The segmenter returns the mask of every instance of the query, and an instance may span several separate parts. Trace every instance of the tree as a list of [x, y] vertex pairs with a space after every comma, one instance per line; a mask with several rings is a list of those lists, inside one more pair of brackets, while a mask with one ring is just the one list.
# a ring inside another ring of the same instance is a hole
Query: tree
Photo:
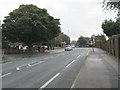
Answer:
[[78, 38], [77, 44], [79, 47], [83, 47], [87, 45], [88, 45], [87, 40], [86, 41], [85, 37], [81, 36]]
[[117, 11], [118, 9], [118, 17], [120, 17], [120, 0], [103, 0], [103, 5], [104, 9], [109, 10], [113, 10]]
[[106, 41], [106, 39], [105, 35], [100, 34], [100, 35], [95, 36], [96, 43], [97, 42], [102, 41]]
[[103, 31], [106, 35], [106, 36], [111, 37], [113, 35], [115, 35], [120, 34], [120, 22], [118, 20], [115, 22], [110, 19], [111, 20], [106, 20], [102, 23], [102, 27]]
[[76, 45], [77, 43], [77, 41], [73, 40], [71, 41], [71, 45]]
[[3, 37], [4, 37], [8, 40], [12, 42], [16, 42], [20, 41], [24, 43], [30, 47], [29, 49], [31, 49], [31, 46], [34, 44], [36, 44], [48, 41], [59, 35], [60, 31], [61, 33], [60, 29], [59, 24], [60, 26], [59, 19], [56, 19], [48, 14], [46, 9], [42, 9], [37, 7], [37, 6], [31, 4], [29, 5], [20, 5], [18, 9], [16, 9], [9, 13], [9, 15], [5, 17], [4, 22], [4, 24], [2, 26], [2, 31]]
[[70, 37], [68, 35], [64, 34], [63, 35], [62, 40], [66, 42], [67, 45], [71, 44], [70, 43]]
[[119, 9], [120, 7], [120, 0], [103, 0], [103, 7], [108, 10], [110, 9], [114, 10], [115, 9]]
[[66, 44], [70, 44], [70, 37], [65, 34], [62, 32], [59, 34], [60, 35], [56, 37], [55, 40], [56, 46], [61, 46], [61, 42], [66, 42]]

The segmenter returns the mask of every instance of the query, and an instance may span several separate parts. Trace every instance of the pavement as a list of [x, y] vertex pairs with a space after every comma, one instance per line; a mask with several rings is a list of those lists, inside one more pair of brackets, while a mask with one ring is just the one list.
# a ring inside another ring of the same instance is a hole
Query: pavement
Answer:
[[79, 73], [78, 74], [73, 84], [72, 88], [118, 88], [118, 59], [115, 58], [111, 56], [107, 53], [104, 51], [99, 49], [95, 49], [95, 51], [94, 52], [90, 52], [90, 53], [85, 62], [82, 66]]

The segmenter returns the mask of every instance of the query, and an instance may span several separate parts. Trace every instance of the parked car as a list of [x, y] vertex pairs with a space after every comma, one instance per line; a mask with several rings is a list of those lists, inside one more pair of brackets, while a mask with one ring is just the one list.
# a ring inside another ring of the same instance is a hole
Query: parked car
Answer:
[[42, 44], [41, 49], [45, 50], [49, 50], [49, 47], [45, 45], [43, 45]]
[[66, 45], [65, 47], [65, 51], [71, 51], [72, 50], [72, 46], [70, 45]]

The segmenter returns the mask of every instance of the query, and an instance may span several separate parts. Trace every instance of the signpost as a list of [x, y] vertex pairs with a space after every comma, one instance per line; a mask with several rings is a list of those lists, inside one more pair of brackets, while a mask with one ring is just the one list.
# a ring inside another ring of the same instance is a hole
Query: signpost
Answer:
[[95, 41], [95, 37], [94, 33], [91, 37], [91, 41], [92, 47], [93, 53], [94, 51]]

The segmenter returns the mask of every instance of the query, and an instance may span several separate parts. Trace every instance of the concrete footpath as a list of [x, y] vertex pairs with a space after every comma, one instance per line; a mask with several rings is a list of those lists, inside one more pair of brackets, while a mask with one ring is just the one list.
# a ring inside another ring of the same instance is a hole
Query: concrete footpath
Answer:
[[93, 53], [91, 49], [91, 51], [85, 62], [81, 68], [79, 73], [78, 76], [77, 75], [75, 82], [74, 80], [73, 88], [118, 88], [118, 60], [115, 58], [111, 56], [104, 51], [100, 49], [95, 49], [95, 50]]

